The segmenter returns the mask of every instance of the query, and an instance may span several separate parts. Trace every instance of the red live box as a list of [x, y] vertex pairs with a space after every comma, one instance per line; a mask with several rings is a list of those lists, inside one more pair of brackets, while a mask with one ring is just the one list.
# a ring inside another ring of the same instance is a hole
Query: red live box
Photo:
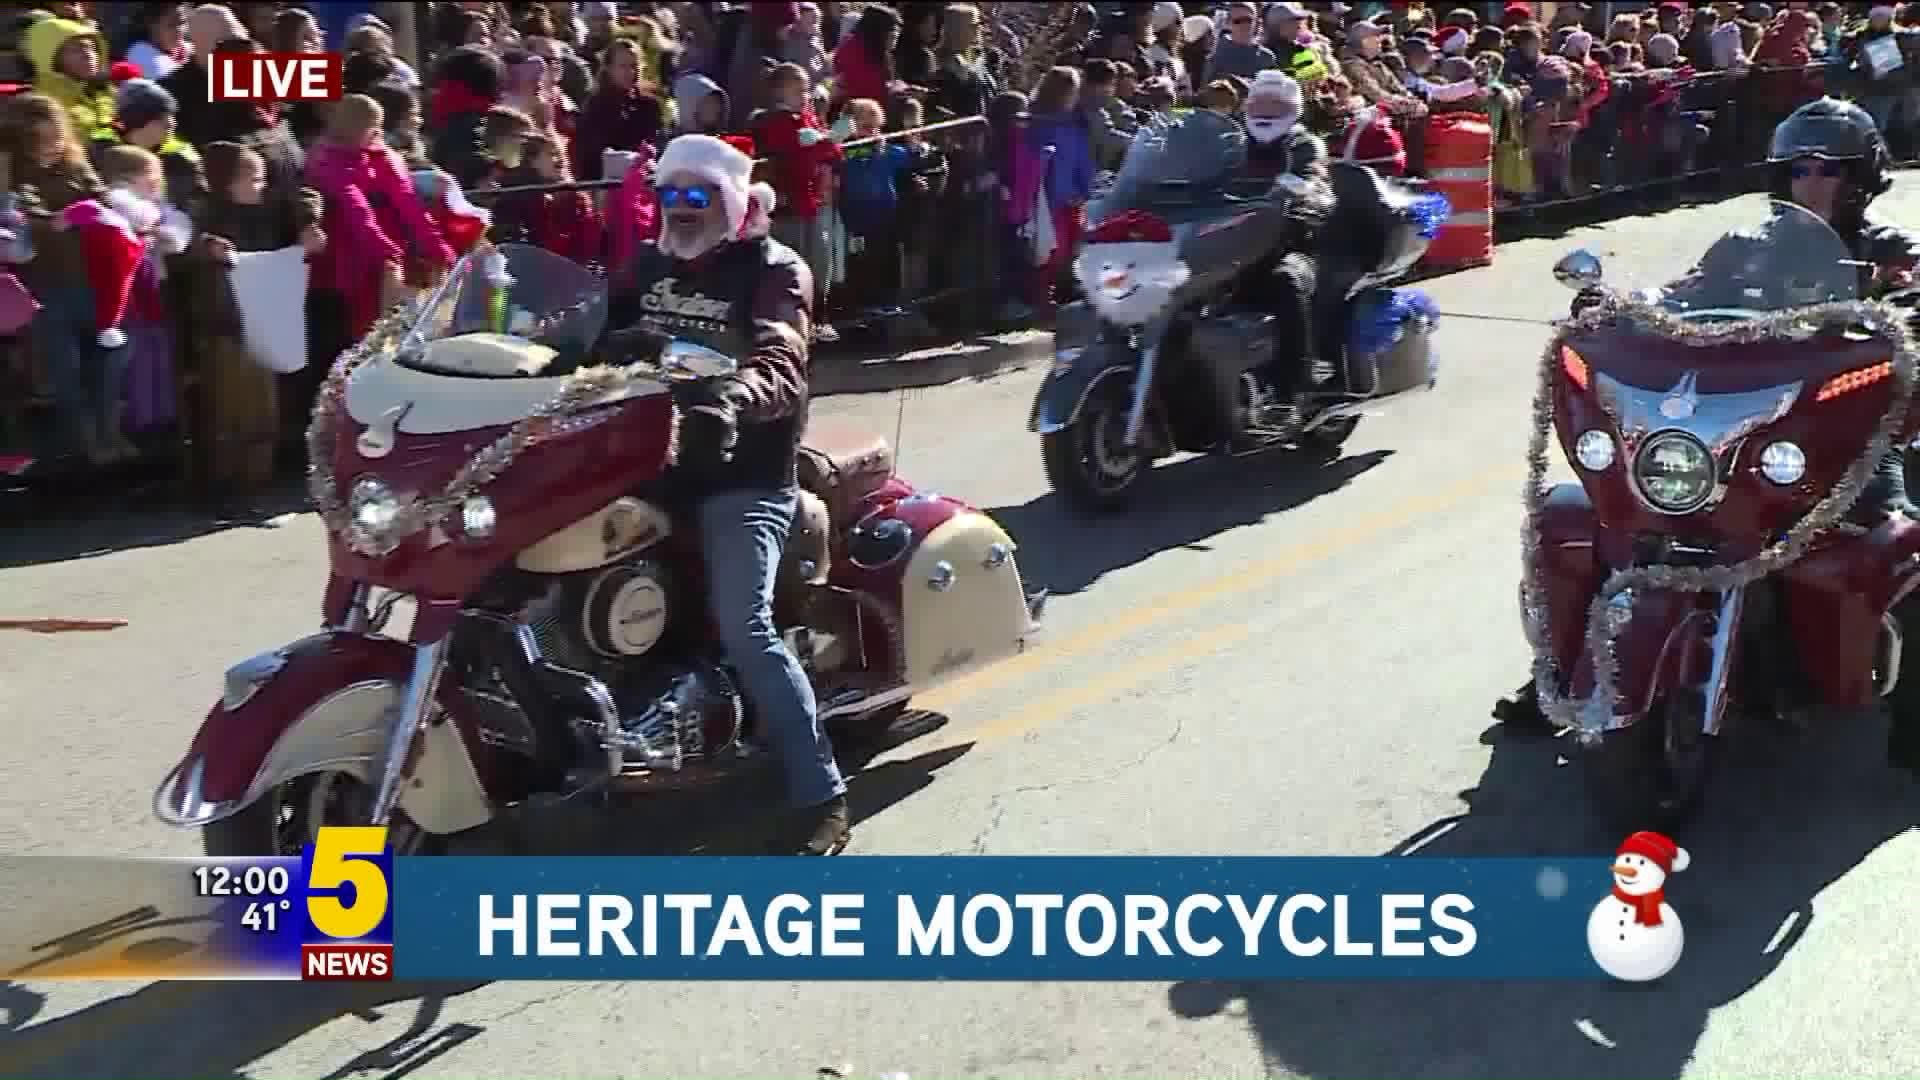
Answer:
[[305, 981], [392, 981], [392, 944], [361, 944], [303, 943], [301, 947], [302, 959], [301, 978]]

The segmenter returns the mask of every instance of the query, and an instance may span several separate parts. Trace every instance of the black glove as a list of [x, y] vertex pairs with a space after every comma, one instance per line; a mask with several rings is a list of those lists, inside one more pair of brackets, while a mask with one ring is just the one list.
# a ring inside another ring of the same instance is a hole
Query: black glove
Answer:
[[699, 467], [729, 463], [732, 459], [732, 451], [738, 440], [738, 411], [730, 404], [720, 399], [681, 409], [679, 426], [679, 461]]

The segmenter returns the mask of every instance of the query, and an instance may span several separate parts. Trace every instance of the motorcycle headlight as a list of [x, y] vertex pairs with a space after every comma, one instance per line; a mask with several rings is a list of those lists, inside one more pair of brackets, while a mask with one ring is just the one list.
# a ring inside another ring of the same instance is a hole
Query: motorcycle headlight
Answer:
[[360, 478], [354, 483], [349, 500], [349, 511], [355, 528], [366, 536], [377, 537], [389, 531], [397, 520], [401, 507], [399, 497], [380, 479], [369, 476]]
[[1770, 444], [1762, 450], [1759, 463], [1760, 470], [1767, 479], [1780, 486], [1792, 485], [1804, 477], [1807, 469], [1806, 453], [1796, 444], [1785, 440]]
[[474, 540], [485, 540], [492, 537], [497, 523], [497, 514], [493, 503], [485, 496], [476, 495], [466, 499], [461, 508], [461, 526], [463, 535]]
[[1614, 463], [1615, 457], [1614, 441], [1605, 431], [1591, 430], [1580, 435], [1575, 444], [1575, 456], [1581, 466], [1591, 471], [1602, 471], [1608, 468]]
[[1642, 495], [1655, 508], [1668, 513], [1687, 513], [1698, 509], [1712, 498], [1717, 479], [1714, 459], [1703, 443], [1689, 434], [1669, 431], [1652, 437], [1639, 452], [1634, 463], [1635, 480]]

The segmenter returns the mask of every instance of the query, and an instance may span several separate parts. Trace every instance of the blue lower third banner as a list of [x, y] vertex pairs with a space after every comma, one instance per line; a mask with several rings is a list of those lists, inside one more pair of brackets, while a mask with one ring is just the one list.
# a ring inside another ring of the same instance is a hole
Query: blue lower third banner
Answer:
[[392, 973], [402, 979], [729, 980], [1262, 980], [1318, 978], [1606, 979], [1588, 941], [1615, 884], [1607, 859], [1251, 858], [1153, 857], [523, 858], [400, 858], [393, 865]]

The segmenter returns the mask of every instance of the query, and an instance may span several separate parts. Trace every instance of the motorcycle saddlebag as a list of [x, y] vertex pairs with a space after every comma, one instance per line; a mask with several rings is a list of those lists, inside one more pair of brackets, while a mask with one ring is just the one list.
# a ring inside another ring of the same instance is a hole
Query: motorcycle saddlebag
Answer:
[[1229, 366], [1236, 377], [1240, 372], [1263, 368], [1273, 360], [1276, 346], [1275, 335], [1280, 320], [1266, 314], [1247, 312], [1232, 312], [1203, 320], [1193, 327], [1188, 348], [1190, 355], [1224, 374]]
[[1432, 300], [1419, 289], [1369, 289], [1355, 298], [1349, 337], [1352, 376], [1355, 388], [1378, 398], [1417, 389], [1430, 389], [1437, 380], [1437, 360], [1430, 339], [1439, 314]]

